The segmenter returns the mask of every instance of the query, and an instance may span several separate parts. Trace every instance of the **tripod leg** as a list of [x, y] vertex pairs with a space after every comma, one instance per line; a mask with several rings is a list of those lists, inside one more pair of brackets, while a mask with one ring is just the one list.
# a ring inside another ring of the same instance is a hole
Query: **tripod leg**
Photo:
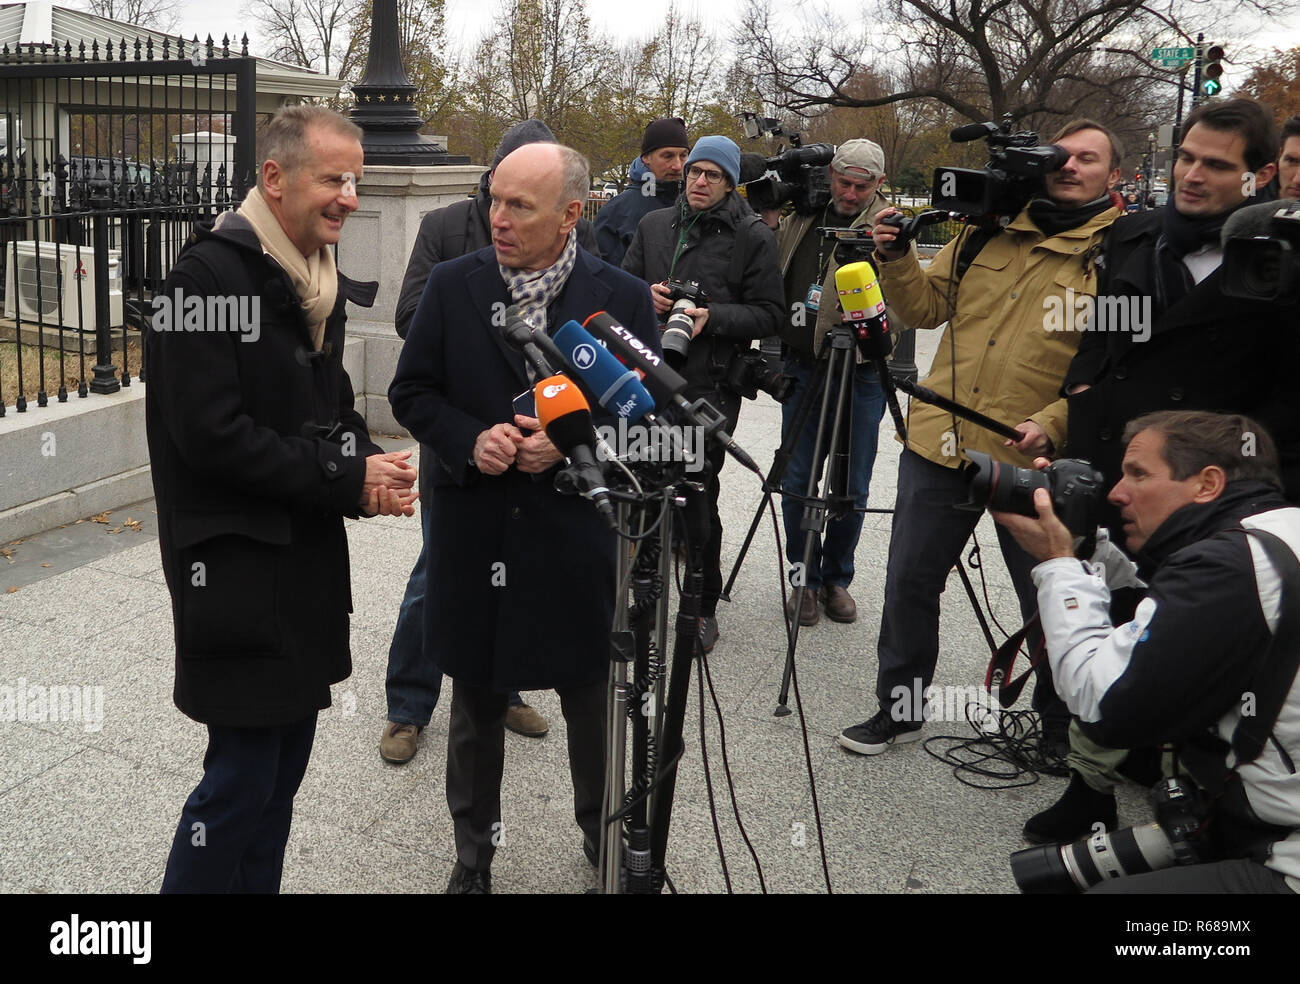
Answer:
[[[797, 587], [795, 613], [789, 628], [788, 645], [781, 687], [774, 716], [785, 716], [791, 713], [788, 704], [789, 690], [800, 627], [799, 617], [805, 595], [814, 546], [814, 534], [820, 535], [825, 528], [827, 499], [835, 492], [829, 486], [830, 478], [826, 448], [839, 447], [851, 415], [851, 390], [855, 356], [850, 341], [847, 347], [833, 338], [825, 376], [827, 382], [822, 391], [821, 409], [808, 482], [805, 492], [805, 510], [801, 528], [805, 533], [802, 566], [803, 582]], [[818, 486], [819, 470], [828, 473], [824, 499], [815, 499], [814, 493]], [[839, 379], [839, 390], [832, 405], [829, 380]], [[827, 425], [830, 431], [828, 444]]]
[[813, 376], [800, 399], [791, 429], [774, 455], [773, 464], [765, 479], [764, 486], [765, 490], [729, 576], [719, 597], [730, 602], [731, 590], [774, 491], [779, 489], [792, 455], [795, 443], [801, 434], [815, 404], [814, 394], [821, 392], [827, 372], [826, 359], [818, 360]]

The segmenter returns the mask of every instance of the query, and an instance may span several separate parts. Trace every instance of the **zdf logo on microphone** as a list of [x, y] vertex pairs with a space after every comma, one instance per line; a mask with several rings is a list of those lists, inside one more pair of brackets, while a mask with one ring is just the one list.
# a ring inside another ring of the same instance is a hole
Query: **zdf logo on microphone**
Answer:
[[547, 399], [552, 399], [569, 388], [567, 384], [562, 383], [560, 384], [553, 384], [546, 386], [543, 390], [543, 397]]
[[575, 367], [579, 369], [586, 369], [590, 367], [595, 363], [596, 359], [595, 351], [593, 346], [589, 344], [584, 343], [579, 345], [572, 351], [571, 360]]

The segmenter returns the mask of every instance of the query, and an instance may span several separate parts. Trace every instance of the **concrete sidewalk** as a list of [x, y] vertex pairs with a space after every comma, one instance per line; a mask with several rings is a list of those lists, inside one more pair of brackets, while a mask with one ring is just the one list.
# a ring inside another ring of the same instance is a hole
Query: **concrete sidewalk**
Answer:
[[[160, 566], [152, 502], [10, 545], [0, 560], [0, 689], [0, 695], [34, 687], [90, 687], [80, 720], [46, 721], [30, 706], [0, 723], [0, 889], [6, 892], [157, 892], [181, 805], [200, 777], [207, 733], [172, 704], [173, 650], [169, 601]], [[1025, 788], [991, 791], [969, 788], [918, 742], [869, 759], [840, 750], [833, 736], [873, 711], [876, 645], [890, 517], [869, 514], [857, 554], [858, 623], [845, 626], [825, 620], [801, 632], [797, 666], [831, 879], [836, 892], [1014, 892], [1006, 857], [1024, 845], [1018, 833], [1026, 817], [1056, 800], [1065, 781], [1047, 778]], [[387, 650], [409, 570], [420, 548], [417, 520], [381, 518], [348, 524], [353, 580], [353, 675], [334, 689], [334, 706], [321, 713], [311, 763], [300, 793], [285, 862], [285, 892], [442, 892], [453, 863], [453, 837], [444, 794], [446, 695], [410, 764], [396, 768], [379, 759]], [[730, 602], [719, 606], [720, 640], [708, 663], [725, 723], [726, 742], [742, 820], [763, 868], [768, 892], [825, 892], [799, 716], [772, 717], [786, 648], [779, 603], [782, 572], [769, 519], [755, 540]], [[553, 692], [525, 695], [551, 722], [551, 733], [539, 741], [508, 734], [503, 806], [505, 838], [493, 868], [495, 892], [580, 892], [595, 884], [573, 818], [563, 720]], [[692, 684], [686, 753], [681, 763], [668, 856], [670, 876], [680, 892], [725, 892], [702, 770], [698, 697]], [[974, 687], [982, 680], [988, 652], [956, 577], [945, 596], [937, 686]], [[733, 890], [755, 893], [760, 886], [726, 796], [712, 705], [704, 722], [720, 827]], [[761, 495], [757, 482], [732, 463], [723, 473], [724, 565], [733, 561]], [[779, 441], [780, 407], [765, 397], [745, 406], [736, 438], [766, 468]], [[1008, 629], [1017, 625], [1015, 600], [987, 517], [979, 530], [993, 611]], [[870, 505], [892, 507], [899, 449], [886, 413]], [[1121, 822], [1147, 819], [1140, 789], [1121, 790]], [[973, 734], [965, 721], [928, 724], [927, 734]], [[928, 366], [938, 334], [923, 333], [917, 361]], [[95, 721], [95, 693], [102, 693], [102, 720]]]

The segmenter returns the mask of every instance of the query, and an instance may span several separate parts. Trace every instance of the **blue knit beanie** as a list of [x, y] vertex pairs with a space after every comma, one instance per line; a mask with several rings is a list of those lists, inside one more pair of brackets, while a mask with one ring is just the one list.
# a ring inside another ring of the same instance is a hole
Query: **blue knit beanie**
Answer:
[[717, 164], [724, 172], [735, 187], [739, 182], [741, 156], [739, 148], [735, 142], [725, 136], [712, 135], [699, 138], [686, 161], [687, 167], [696, 162], [703, 160]]

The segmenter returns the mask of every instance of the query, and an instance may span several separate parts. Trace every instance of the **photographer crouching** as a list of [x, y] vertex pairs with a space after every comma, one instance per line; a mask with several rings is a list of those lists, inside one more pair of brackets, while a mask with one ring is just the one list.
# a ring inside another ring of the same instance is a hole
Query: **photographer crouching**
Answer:
[[[755, 385], [770, 385], [770, 373], [754, 363], [758, 354], [749, 352], [751, 341], [776, 334], [783, 314], [782, 286], [774, 235], [735, 191], [740, 171], [740, 148], [724, 136], [705, 136], [697, 142], [688, 157], [684, 195], [673, 207], [651, 212], [641, 220], [622, 263], [623, 269], [649, 282], [657, 314], [667, 320], [663, 341], [665, 357], [687, 380], [686, 400], [705, 397], [727, 418], [726, 431], [734, 432], [743, 395], [756, 396]], [[713, 446], [708, 455], [710, 476], [707, 491], [711, 513], [709, 530], [690, 530], [690, 536], [703, 539], [703, 590], [700, 607], [700, 633], [704, 652], [711, 651], [719, 635], [715, 611], [722, 587], [720, 564], [722, 527], [718, 507], [723, 450]]]
[[[1098, 833], [1073, 845], [1030, 849], [1013, 856], [1013, 870], [1024, 891], [1085, 890], [1126, 893], [1292, 893], [1300, 891], [1300, 693], [1295, 679], [1300, 649], [1300, 513], [1281, 497], [1276, 450], [1269, 435], [1247, 416], [1166, 410], [1137, 418], [1126, 426], [1121, 479], [1108, 496], [1121, 515], [1130, 561], [1101, 533], [1091, 562], [1075, 560], [1075, 537], [1057, 517], [1046, 489], [1034, 492], [1035, 517], [995, 512], [994, 516], [1039, 563], [1032, 571], [1055, 687], [1090, 738], [1115, 748], [1171, 742], [1167, 778], [1152, 791], [1160, 826]], [[1131, 585], [1145, 581], [1145, 594], [1132, 621], [1115, 628], [1108, 617], [1111, 588]]]

